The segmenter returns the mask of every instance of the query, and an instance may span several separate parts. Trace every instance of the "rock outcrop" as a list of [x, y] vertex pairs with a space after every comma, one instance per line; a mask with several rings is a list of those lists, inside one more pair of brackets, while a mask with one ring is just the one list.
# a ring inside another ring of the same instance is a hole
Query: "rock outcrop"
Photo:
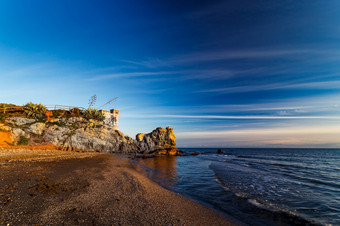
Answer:
[[11, 133], [13, 145], [23, 137], [30, 138], [30, 144], [35, 145], [47, 143], [51, 144], [61, 149], [70, 150], [77, 150], [103, 152], [109, 153], [140, 154], [160, 153], [161, 154], [176, 154], [176, 139], [172, 128], [168, 127], [164, 129], [160, 127], [148, 134], [137, 134], [135, 140], [125, 135], [120, 131], [115, 129], [104, 122], [93, 120], [87, 120], [81, 117], [61, 118], [53, 122], [40, 122], [36, 120], [19, 117], [13, 117], [6, 120], [5, 124], [0, 124], [0, 128]]
[[171, 154], [170, 151], [173, 151], [176, 145], [176, 138], [172, 128], [168, 127], [165, 129], [159, 127], [156, 129], [148, 134], [144, 134], [140, 133], [136, 135], [136, 140], [140, 149], [144, 151], [146, 153], [151, 153], [157, 151], [162, 153], [163, 154], [165, 150], [167, 154]]

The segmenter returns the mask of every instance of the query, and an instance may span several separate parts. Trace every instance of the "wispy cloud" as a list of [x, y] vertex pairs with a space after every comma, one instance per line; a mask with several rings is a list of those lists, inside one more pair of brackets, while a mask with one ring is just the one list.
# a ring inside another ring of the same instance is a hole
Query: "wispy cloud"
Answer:
[[313, 51], [305, 49], [273, 49], [271, 50], [229, 50], [221, 51], [207, 52], [201, 53], [203, 52], [194, 53], [177, 57], [177, 58], [172, 60], [173, 62], [178, 63], [200, 62], [209, 61], [223, 60], [242, 59], [265, 58], [278, 57], [276, 58], [290, 56], [300, 54], [313, 53]]
[[257, 136], [259, 137], [265, 135], [265, 136], [286, 135], [290, 135], [299, 134], [303, 135], [322, 134], [340, 134], [340, 127], [337, 125], [329, 126], [319, 126], [315, 127], [311, 126], [301, 128], [301, 127], [276, 128], [244, 129], [233, 129], [221, 131], [210, 131], [188, 132], [181, 132], [176, 134], [184, 138], [200, 138], [205, 137], [218, 138], [216, 137], [222, 138], [229, 135], [230, 136], [246, 135]]
[[[157, 113], [158, 117], [164, 117], [168, 115], [171, 115], [178, 118], [183, 116], [183, 118], [193, 116], [197, 118], [199, 116], [219, 117], [243, 115], [250, 116], [252, 115], [257, 116], [269, 116], [267, 117], [279, 116], [338, 116], [340, 111], [340, 94], [330, 94], [328, 95], [321, 95], [317, 96], [296, 98], [278, 99], [250, 104], [229, 104], [207, 105], [166, 106], [148, 106], [148, 108], [138, 109], [134, 109], [133, 112], [138, 111], [138, 114], [130, 114], [126, 112], [125, 116], [134, 117], [148, 117]], [[176, 112], [175, 115], [168, 113], [170, 112]]]
[[116, 72], [105, 74], [96, 75], [86, 79], [86, 80], [93, 81], [107, 80], [115, 78], [138, 78], [147, 77], [145, 78], [154, 77], [172, 77], [172, 79], [181, 80], [181, 81], [186, 80], [201, 79], [218, 80], [222, 80], [231, 78], [237, 76], [256, 74], [266, 71], [266, 68], [252, 68], [248, 69], [238, 69], [240, 70], [232, 69], [206, 69], [196, 70], [192, 69], [186, 70], [178, 70], [174, 71], [172, 70], [152, 71], [130, 72]]
[[209, 115], [154, 115], [151, 117], [155, 117], [174, 118], [183, 118], [210, 119], [340, 119], [340, 116], [251, 116], [253, 115], [245, 116], [233, 116]]
[[340, 119], [340, 116], [268, 116], [262, 115], [258, 116], [254, 115], [250, 115], [244, 116], [245, 115], [240, 116], [226, 115], [138, 115], [127, 115], [124, 117], [145, 118], [172, 118], [193, 119], [275, 119], [326, 119]]
[[340, 143], [338, 138], [340, 135], [340, 127], [338, 123], [330, 125], [312, 126], [295, 126], [271, 128], [241, 129], [231, 129], [220, 131], [213, 131], [179, 132], [176, 135], [180, 143], [184, 145], [194, 145], [194, 140], [204, 140], [206, 144], [210, 146], [223, 145], [227, 145], [230, 147], [234, 146], [239, 147], [245, 147], [249, 146], [254, 147], [264, 147], [268, 146], [271, 147], [275, 146], [288, 147], [297, 147], [301, 146], [306, 147], [316, 147], [314, 146], [329, 147], [332, 143], [334, 147], [338, 147]]
[[262, 91], [266, 90], [299, 89], [327, 89], [325, 90], [334, 89], [340, 89], [340, 81], [338, 80], [334, 80], [332, 81], [308, 82], [300, 83], [297, 84], [291, 81], [287, 82], [279, 83], [270, 83], [254, 85], [238, 86], [221, 88], [211, 89], [205, 89], [196, 91], [194, 92], [201, 93], [240, 93], [247, 92]]
[[162, 76], [167, 75], [167, 76], [171, 75], [175, 75], [183, 73], [183, 71], [160, 71], [156, 72], [135, 72], [117, 73], [113, 73], [102, 75], [94, 76], [90, 78], [86, 79], [90, 81], [101, 80], [105, 80], [115, 78], [122, 78], [139, 77], [143, 77], [158, 76]]
[[158, 59], [136, 60], [121, 60], [124, 62], [128, 63], [152, 68], [173, 66], [177, 65], [198, 63], [215, 61], [228, 60], [253, 59], [279, 58], [285, 57], [299, 56], [305, 54], [319, 54], [320, 52], [315, 50], [305, 49], [287, 49], [274, 48], [270, 49], [256, 49], [238, 50], [232, 49], [228, 50], [224, 50], [200, 52], [195, 52], [187, 54], [180, 55], [165, 59]]
[[167, 66], [171, 66], [171, 62], [167, 63], [167, 61], [161, 59], [155, 58], [151, 58], [153, 59], [137, 60], [128, 60], [124, 59], [120, 60], [121, 62], [130, 64], [134, 65], [141, 66], [149, 68], [155, 68]]

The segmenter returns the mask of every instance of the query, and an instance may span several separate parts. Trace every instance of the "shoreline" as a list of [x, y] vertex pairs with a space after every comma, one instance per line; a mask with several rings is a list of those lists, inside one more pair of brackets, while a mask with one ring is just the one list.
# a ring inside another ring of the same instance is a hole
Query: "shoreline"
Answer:
[[58, 150], [16, 150], [0, 149], [0, 189], [0, 207], [0, 224], [62, 224], [100, 224], [147, 225], [154, 224], [163, 225], [167, 224], [184, 225], [234, 225], [231, 221], [213, 210], [168, 190], [153, 182], [133, 168], [129, 160], [112, 154], [67, 152]]
[[[163, 172], [160, 174], [159, 170], [161, 171], [167, 168], [167, 167], [163, 165], [162, 169], [153, 169], [151, 170], [157, 171], [158, 175], [156, 176], [154, 175], [150, 175], [150, 173], [148, 170], [150, 170], [149, 166], [145, 164], [144, 160], [151, 160], [159, 158], [173, 158], [182, 157], [180, 156], [166, 156], [162, 155], [164, 156], [157, 156], [149, 158], [144, 159], [139, 157], [130, 159], [130, 161], [135, 170], [136, 170], [142, 174], [153, 182], [165, 189], [173, 193], [179, 194], [180, 196], [195, 202], [211, 210], [212, 210], [225, 218], [233, 224], [236, 225], [246, 225], [241, 221], [239, 220], [220, 209], [216, 208], [216, 206], [212, 205], [212, 204], [196, 198], [188, 194], [182, 193], [173, 188], [173, 183], [170, 178], [164, 178], [164, 174], [162, 175]], [[155, 173], [153, 172], [151, 173], [151, 174]]]

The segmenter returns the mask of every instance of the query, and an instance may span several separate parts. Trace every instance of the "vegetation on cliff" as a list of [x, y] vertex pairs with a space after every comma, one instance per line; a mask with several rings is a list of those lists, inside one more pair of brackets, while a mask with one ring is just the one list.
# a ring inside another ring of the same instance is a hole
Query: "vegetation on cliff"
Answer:
[[39, 104], [35, 104], [30, 102], [23, 106], [19, 106], [11, 104], [3, 104], [5, 103], [0, 104], [0, 122], [4, 122], [5, 118], [18, 117], [23, 117], [41, 120], [43, 122], [47, 122], [52, 121], [61, 117], [67, 117], [65, 118], [76, 117], [83, 117], [87, 119], [94, 119], [100, 121], [104, 120], [104, 115], [96, 109], [90, 108], [82, 110], [78, 108], [72, 108], [68, 110], [62, 110], [58, 109], [52, 110], [47, 110], [46, 105]]
[[40, 104], [34, 104], [31, 102], [30, 102], [24, 106], [23, 109], [23, 110], [27, 116], [27, 117], [31, 118], [40, 119], [45, 115], [46, 111], [46, 107], [44, 105]]

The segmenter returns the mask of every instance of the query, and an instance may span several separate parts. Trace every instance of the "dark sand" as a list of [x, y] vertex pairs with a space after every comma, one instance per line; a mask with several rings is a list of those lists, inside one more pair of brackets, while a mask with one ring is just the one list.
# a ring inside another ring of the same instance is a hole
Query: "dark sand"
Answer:
[[128, 160], [112, 155], [106, 154], [67, 152], [55, 150], [15, 150], [1, 149], [0, 154], [0, 224], [20, 225], [25, 224], [108, 225], [232, 225], [229, 221], [217, 213], [195, 202], [182, 197], [159, 186], [132, 168]]

